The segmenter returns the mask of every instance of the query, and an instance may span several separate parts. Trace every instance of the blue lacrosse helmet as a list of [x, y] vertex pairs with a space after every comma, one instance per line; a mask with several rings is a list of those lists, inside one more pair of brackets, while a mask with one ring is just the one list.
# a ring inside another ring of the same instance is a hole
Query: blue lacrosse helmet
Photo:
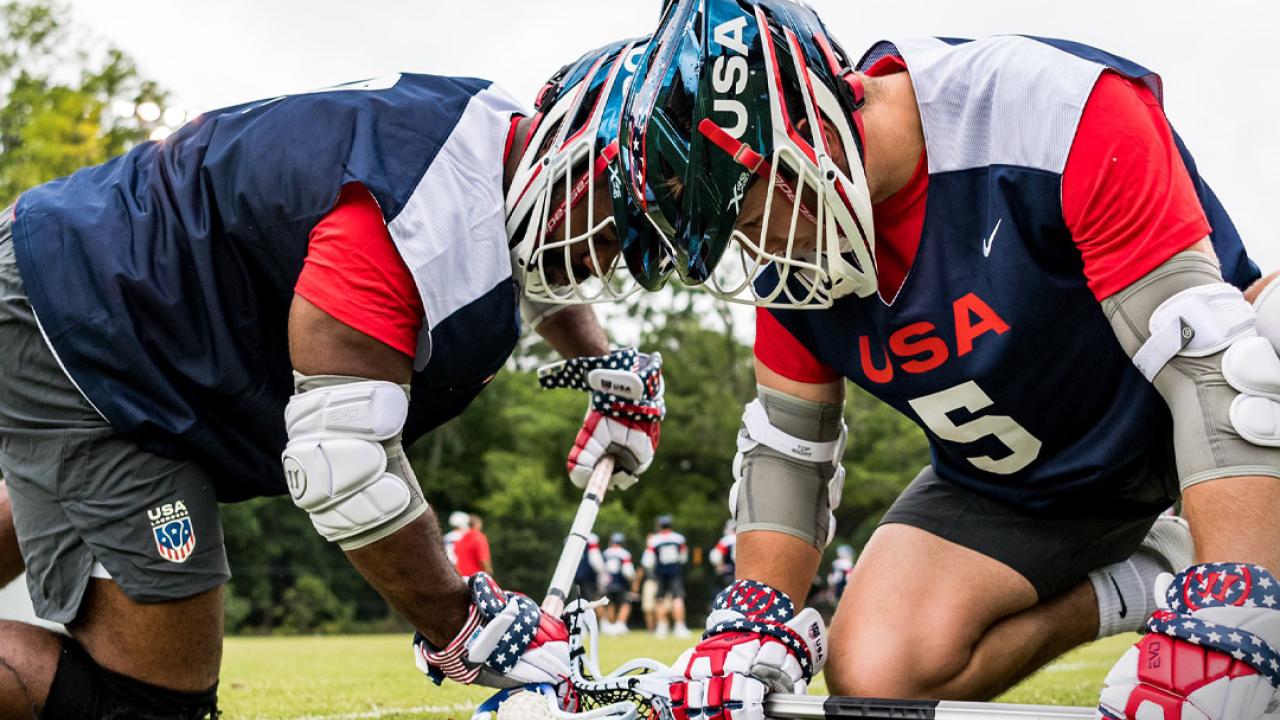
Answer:
[[[871, 204], [863, 166], [863, 142], [860, 111], [864, 103], [863, 87], [844, 52], [809, 6], [789, 0], [680, 0], [668, 6], [637, 71], [637, 79], [622, 116], [621, 154], [629, 192], [674, 247], [676, 271], [687, 285], [702, 285], [722, 298], [761, 306], [822, 307], [845, 295], [869, 296], [876, 290]], [[744, 198], [763, 182], [770, 202], [755, 223], [740, 224]], [[755, 281], [768, 270], [776, 281], [761, 288]], [[741, 256], [734, 262], [721, 262], [731, 248]]]
[[[601, 275], [596, 287], [575, 276], [569, 264], [571, 247], [576, 254], [584, 241], [597, 268], [595, 241], [601, 231], [611, 227], [619, 240], [621, 257], [636, 285], [649, 291], [661, 288], [673, 268], [669, 246], [624, 189], [618, 157], [618, 132], [623, 102], [648, 39], [644, 37], [611, 43], [591, 51], [558, 70], [538, 93], [533, 121], [507, 196], [507, 228], [518, 279], [529, 299], [556, 303], [618, 300], [636, 289], [615, 276], [616, 260]], [[597, 178], [607, 173], [612, 214], [598, 218], [593, 202]], [[583, 202], [591, 203], [586, 228], [569, 227], [572, 207]], [[563, 239], [553, 236], [563, 226]]]

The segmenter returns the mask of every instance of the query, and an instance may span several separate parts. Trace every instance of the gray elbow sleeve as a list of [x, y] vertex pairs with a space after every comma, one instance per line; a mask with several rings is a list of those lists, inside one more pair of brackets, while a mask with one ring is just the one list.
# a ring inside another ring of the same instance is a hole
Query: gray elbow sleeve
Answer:
[[730, 509], [737, 523], [738, 532], [765, 530], [785, 533], [804, 540], [819, 549], [825, 548], [834, 532], [834, 520], [831, 511], [839, 502], [844, 476], [841, 460], [845, 437], [842, 405], [808, 401], [759, 386], [758, 398], [745, 408], [733, 469], [735, 481], [730, 494]]
[[1280, 380], [1280, 363], [1270, 343], [1256, 334], [1256, 313], [1237, 288], [1223, 283], [1218, 266], [1205, 254], [1192, 251], [1180, 253], [1119, 293], [1103, 301], [1103, 309], [1123, 347], [1166, 402], [1172, 415], [1175, 452], [1181, 487], [1223, 477], [1259, 475], [1280, 477], [1280, 448], [1267, 441], [1280, 419], [1280, 407], [1272, 397]]

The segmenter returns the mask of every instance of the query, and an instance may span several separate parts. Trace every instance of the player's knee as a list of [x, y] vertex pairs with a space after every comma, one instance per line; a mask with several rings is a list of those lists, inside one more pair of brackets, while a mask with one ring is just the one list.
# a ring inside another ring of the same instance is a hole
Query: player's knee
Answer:
[[108, 718], [137, 718], [141, 720], [202, 720], [217, 717], [217, 684], [207, 690], [196, 692], [181, 692], [153, 685], [103, 668], [73, 639], [64, 638], [55, 675], [40, 717], [49, 720], [104, 720]]
[[862, 632], [855, 625], [844, 632], [833, 632], [830, 643], [830, 656], [825, 672], [829, 687], [834, 694], [893, 698], [934, 697], [963, 672], [972, 654], [972, 642], [962, 634], [935, 630], [916, 632], [911, 630], [912, 623], [892, 624], [896, 629], [892, 637], [867, 626]]

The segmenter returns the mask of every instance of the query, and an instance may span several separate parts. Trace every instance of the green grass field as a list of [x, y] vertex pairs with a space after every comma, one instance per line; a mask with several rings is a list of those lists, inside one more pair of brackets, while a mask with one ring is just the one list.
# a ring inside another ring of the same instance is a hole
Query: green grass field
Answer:
[[[227, 639], [221, 689], [221, 702], [226, 718], [352, 719], [371, 718], [434, 720], [467, 719], [473, 706], [489, 694], [484, 688], [466, 688], [450, 683], [437, 689], [415, 670], [407, 636], [357, 636], [286, 638], [235, 638]], [[1089, 705], [1095, 702], [1099, 685], [1113, 662], [1137, 635], [1109, 639], [1074, 651], [1012, 690], [1002, 700], [1012, 702], [1075, 705]], [[602, 667], [611, 669], [630, 657], [647, 656], [669, 663], [688, 645], [688, 641], [669, 639], [660, 641], [639, 632], [626, 637], [602, 639]], [[825, 694], [821, 681], [812, 692]]]

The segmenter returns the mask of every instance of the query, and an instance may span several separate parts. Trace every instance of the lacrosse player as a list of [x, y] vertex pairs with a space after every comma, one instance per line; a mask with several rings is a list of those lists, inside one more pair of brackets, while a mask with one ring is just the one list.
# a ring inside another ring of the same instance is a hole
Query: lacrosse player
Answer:
[[642, 567], [656, 580], [655, 637], [664, 638], [671, 632], [673, 622], [675, 637], [686, 637], [690, 634], [685, 621], [685, 596], [684, 569], [688, 562], [688, 547], [685, 537], [673, 529], [673, 518], [669, 515], [662, 515], [656, 519], [656, 532], [649, 536], [642, 558]]
[[724, 524], [723, 535], [709, 553], [709, 560], [716, 574], [721, 589], [730, 585], [735, 581], [736, 571], [735, 565], [736, 541], [736, 523], [731, 519]]
[[[1068, 649], [1098, 637], [1144, 629], [1151, 633], [1114, 666], [1099, 709], [1104, 718], [1258, 720], [1280, 685], [1280, 529], [1280, 294], [1249, 259], [1233, 225], [1164, 115], [1160, 77], [1127, 60], [1078, 43], [1020, 36], [880, 42], [853, 63], [811, 9], [789, 0], [685, 0], [669, 8], [643, 61], [623, 122], [624, 163], [635, 199], [674, 245], [678, 274], [720, 296], [757, 305], [757, 396], [744, 411], [730, 501], [739, 529], [737, 583], [719, 596], [702, 642], [676, 665], [686, 678], [671, 687], [679, 708], [691, 717], [760, 718], [762, 693], [803, 690], [830, 650], [827, 685], [842, 695], [990, 699]], [[933, 459], [891, 508], [854, 569], [828, 639], [815, 612], [800, 609], [831, 533], [842, 484], [844, 380], [854, 382], [917, 422], [931, 441]], [[1178, 518], [1157, 518], [1179, 492], [1192, 532]]]
[[631, 553], [624, 546], [626, 539], [623, 533], [614, 533], [610, 538], [610, 544], [602, 553], [608, 579], [606, 587], [606, 592], [609, 602], [605, 609], [605, 618], [602, 624], [602, 633], [613, 635], [627, 634], [636, 575]]
[[837, 556], [833, 560], [827, 577], [827, 581], [837, 602], [841, 599], [847, 586], [854, 564], [854, 552], [851, 546], [843, 544], [837, 547]]
[[[573, 579], [573, 583], [577, 591], [578, 596], [589, 601], [595, 601], [603, 597], [608, 581], [608, 576], [604, 557], [601, 549], [598, 535], [593, 532], [588, 532], [586, 538], [586, 548], [581, 557]], [[597, 614], [603, 618], [603, 608], [597, 608]]]
[[484, 573], [464, 578], [455, 573], [403, 448], [462, 411], [506, 363], [525, 320], [570, 361], [553, 380], [586, 390], [592, 369], [633, 383], [625, 398], [596, 389], [569, 461], [574, 477], [584, 479], [605, 452], [617, 457], [614, 485], [627, 486], [650, 464], [662, 415], [660, 361], [632, 350], [611, 351], [587, 303], [621, 297], [637, 282], [653, 288], [663, 277], [638, 238], [626, 196], [609, 190], [622, 85], [642, 45], [625, 41], [589, 54], [552, 77], [530, 113], [487, 80], [403, 74], [206, 112], [161, 142], [145, 142], [121, 157], [27, 191], [0, 216], [0, 344], [7, 358], [0, 372], [0, 459], [17, 540], [0, 524], [0, 569], [13, 567], [19, 544], [37, 614], [68, 626], [70, 638], [12, 622], [0, 623], [0, 718], [214, 717], [222, 641], [222, 586], [229, 576], [217, 504], [285, 493], [419, 632], [418, 664], [434, 678], [500, 686], [561, 679], [568, 668], [565, 626], [522, 596], [504, 592]]
[[461, 511], [454, 511], [448, 517], [448, 523], [451, 529], [443, 534], [442, 539], [443, 547], [447, 557], [456, 568], [458, 564], [458, 559], [455, 550], [458, 541], [468, 532], [470, 524], [470, 515]]

